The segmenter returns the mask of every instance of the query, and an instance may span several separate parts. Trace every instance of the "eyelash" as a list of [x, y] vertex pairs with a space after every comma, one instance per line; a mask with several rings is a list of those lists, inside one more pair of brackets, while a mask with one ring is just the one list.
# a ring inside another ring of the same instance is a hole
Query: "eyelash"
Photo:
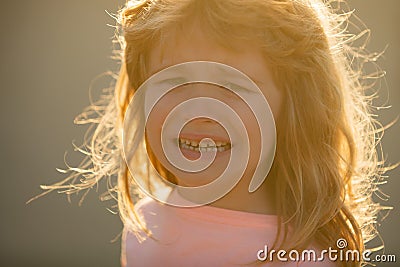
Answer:
[[250, 93], [254, 92], [250, 90], [243, 87], [239, 86], [235, 84], [226, 83], [225, 86], [227, 87], [221, 86], [220, 87], [225, 89], [228, 90], [235, 92]]

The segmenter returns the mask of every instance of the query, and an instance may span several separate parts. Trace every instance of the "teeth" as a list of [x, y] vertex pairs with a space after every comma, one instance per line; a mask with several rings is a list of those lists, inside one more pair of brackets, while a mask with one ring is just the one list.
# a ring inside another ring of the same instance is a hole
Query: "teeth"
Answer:
[[[208, 148], [204, 147], [200, 147], [199, 150], [201, 152], [209, 152], [213, 151], [217, 152], [217, 148], [215, 147], [206, 147]], [[222, 149], [221, 151], [223, 151]]]
[[194, 140], [190, 140], [181, 138], [179, 140], [179, 144], [181, 148], [193, 150], [193, 151], [208, 152], [215, 151], [222, 152], [230, 148], [230, 147], [229, 143], [220, 141], [215, 141], [215, 145], [212, 141], [203, 141], [200, 145], [200, 142]]
[[198, 142], [196, 141], [191, 141], [191, 146], [196, 147], [198, 146]]
[[200, 147], [205, 147], [203, 148], [209, 147], [213, 147], [213, 144], [210, 142], [201, 142], [203, 143], [199, 144]]
[[204, 143], [199, 143], [199, 148], [202, 148], [207, 147], [207, 144], [203, 142]]

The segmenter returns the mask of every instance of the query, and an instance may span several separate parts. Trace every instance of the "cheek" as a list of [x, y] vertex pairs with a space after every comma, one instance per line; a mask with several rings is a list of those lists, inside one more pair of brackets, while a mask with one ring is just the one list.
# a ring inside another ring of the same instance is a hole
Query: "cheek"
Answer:
[[163, 125], [169, 113], [172, 109], [182, 101], [180, 98], [173, 94], [167, 94], [160, 99], [151, 111], [148, 118], [146, 123], [145, 132], [148, 144], [149, 144], [151, 149], [158, 159], [159, 157], [162, 162], [164, 160], [162, 151], [161, 136]]

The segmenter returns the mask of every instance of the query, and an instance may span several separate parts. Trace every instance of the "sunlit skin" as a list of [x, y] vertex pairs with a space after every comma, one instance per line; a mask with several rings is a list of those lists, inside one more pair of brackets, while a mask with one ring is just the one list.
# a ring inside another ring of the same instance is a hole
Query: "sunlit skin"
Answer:
[[[159, 161], [172, 173], [176, 176], [179, 185], [188, 186], [196, 186], [207, 184], [222, 173], [229, 160], [230, 150], [218, 152], [214, 162], [208, 170], [195, 174], [191, 174], [178, 170], [170, 165], [163, 154], [160, 139], [162, 124], [171, 109], [183, 101], [194, 97], [205, 96], [220, 100], [232, 107], [239, 116], [246, 127], [250, 142], [250, 156], [247, 168], [239, 183], [226, 195], [220, 199], [210, 204], [212, 206], [235, 210], [267, 214], [275, 214], [274, 195], [271, 184], [273, 180], [267, 178], [259, 189], [252, 193], [248, 193], [248, 187], [258, 160], [260, 144], [260, 133], [259, 128], [250, 108], [242, 100], [229, 90], [213, 85], [200, 83], [181, 86], [164, 96], [150, 115], [146, 130], [148, 140], [151, 148]], [[165, 39], [163, 44], [154, 47], [149, 56], [149, 73], [153, 74], [164, 68], [181, 63], [192, 61], [212, 61], [229, 65], [243, 72], [255, 82], [262, 92], [269, 104], [275, 120], [279, 117], [281, 102], [281, 94], [274, 84], [267, 64], [263, 58], [260, 49], [249, 44], [234, 44], [235, 50], [226, 48], [213, 41], [198, 28], [189, 35], [182, 34]], [[205, 118], [197, 118], [185, 125], [180, 134], [180, 138], [199, 141], [204, 138], [211, 138], [216, 141], [229, 143], [230, 139], [224, 128], [215, 121]], [[192, 160], [197, 158], [201, 153], [184, 148], [180, 148], [184, 156]], [[194, 106], [193, 109], [200, 109], [205, 107]]]

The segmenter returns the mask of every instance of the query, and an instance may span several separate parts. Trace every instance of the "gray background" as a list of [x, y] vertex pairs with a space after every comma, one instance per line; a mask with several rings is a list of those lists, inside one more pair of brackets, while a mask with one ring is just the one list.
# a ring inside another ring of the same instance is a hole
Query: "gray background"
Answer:
[[[114, 12], [125, 1], [87, 0], [83, 1], [73, 0], [68, 1], [46, 0], [28, 1], [2, 1], [0, 21], [1, 94], [0, 101], [0, 165], [1, 173], [0, 266], [119, 266], [120, 242], [110, 242], [121, 230], [122, 226], [117, 215], [111, 214], [107, 209], [112, 203], [99, 202], [96, 191], [91, 192], [82, 206], [78, 207], [79, 196], [74, 196], [71, 204], [67, 202], [64, 195], [53, 193], [26, 206], [25, 202], [32, 196], [40, 192], [38, 185], [53, 182], [63, 178], [54, 168], [65, 166], [63, 156], [65, 151], [69, 152], [68, 161], [76, 164], [80, 158], [73, 151], [71, 141], [81, 144], [86, 127], [73, 125], [73, 119], [89, 103], [88, 90], [90, 82], [98, 75], [109, 70], [117, 70], [117, 65], [111, 58], [113, 29], [105, 24], [114, 22], [103, 10]], [[399, 0], [351, 0], [350, 5], [372, 31], [372, 38], [368, 47], [370, 51], [380, 51], [389, 45], [385, 54], [378, 63], [387, 72], [386, 81], [381, 90], [382, 99], [377, 104], [387, 102], [394, 107], [379, 112], [379, 119], [385, 124], [396, 118], [400, 113], [399, 87], [400, 83], [400, 33], [398, 29], [400, 5]], [[395, 254], [400, 258], [399, 221], [399, 180], [400, 168], [390, 172], [389, 184], [381, 187], [383, 191], [391, 196], [387, 204], [395, 207], [387, 219], [383, 221], [380, 228], [382, 237], [386, 245], [386, 253]], [[399, 144], [400, 122], [386, 131], [382, 145], [389, 164], [400, 160]], [[94, 88], [100, 88], [108, 82], [98, 82]], [[378, 264], [378, 266], [396, 266], [396, 264]]]

